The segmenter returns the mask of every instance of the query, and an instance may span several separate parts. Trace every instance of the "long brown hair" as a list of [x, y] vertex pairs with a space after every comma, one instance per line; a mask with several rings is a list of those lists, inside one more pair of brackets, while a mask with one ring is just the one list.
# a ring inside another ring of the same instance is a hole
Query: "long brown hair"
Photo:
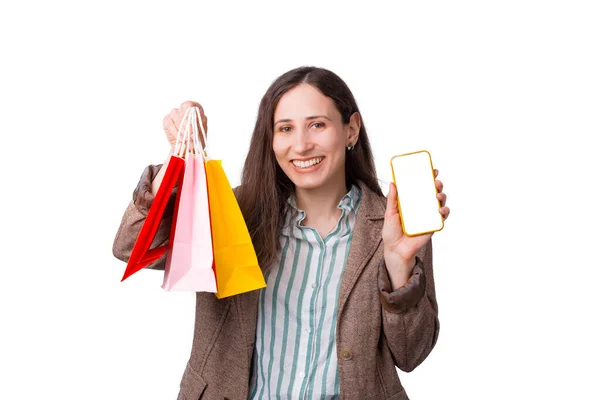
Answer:
[[[336, 74], [326, 69], [309, 66], [303, 66], [284, 73], [271, 84], [260, 102], [257, 119], [242, 174], [241, 185], [238, 189], [237, 197], [254, 245], [260, 266], [265, 270], [275, 258], [279, 249], [279, 236], [284, 220], [285, 203], [294, 192], [294, 185], [278, 165], [272, 148], [273, 138], [274, 112], [281, 97], [287, 92], [302, 83], [308, 83], [333, 100], [344, 124], [348, 124], [353, 113], [359, 110], [353, 95], [344, 81]], [[361, 123], [358, 140], [353, 150], [346, 152], [345, 171], [347, 188], [361, 180], [374, 192], [383, 196], [377, 180], [373, 157], [364, 122], [361, 117]]]

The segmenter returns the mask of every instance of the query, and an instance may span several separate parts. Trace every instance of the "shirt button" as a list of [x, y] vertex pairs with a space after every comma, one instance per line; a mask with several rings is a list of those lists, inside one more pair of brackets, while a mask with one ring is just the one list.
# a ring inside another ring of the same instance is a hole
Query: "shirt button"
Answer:
[[315, 283], [313, 283], [312, 286], [312, 288], [316, 288], [317, 284]]
[[304, 373], [301, 373], [300, 376], [301, 377], [303, 378], [305, 375]]
[[351, 360], [353, 356], [352, 352], [349, 350], [343, 350], [341, 353], [341, 358], [346, 361]]
[[309, 334], [311, 333], [311, 330], [310, 329], [306, 329], [305, 332]]

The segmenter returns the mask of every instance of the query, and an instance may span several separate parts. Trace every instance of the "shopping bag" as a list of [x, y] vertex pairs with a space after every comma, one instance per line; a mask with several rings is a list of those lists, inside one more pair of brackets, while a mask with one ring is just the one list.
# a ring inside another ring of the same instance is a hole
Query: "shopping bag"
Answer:
[[173, 155], [169, 159], [166, 171], [160, 186], [156, 194], [140, 232], [132, 250], [127, 266], [121, 281], [123, 281], [128, 277], [159, 259], [167, 251], [167, 246], [161, 246], [150, 250], [150, 248], [158, 230], [165, 209], [173, 189], [178, 182], [181, 182], [184, 170], [184, 159]]
[[[150, 248], [157, 232], [166, 207], [173, 189], [177, 184], [181, 185], [183, 178], [185, 163], [183, 157], [185, 148], [183, 138], [184, 133], [182, 124], [179, 129], [173, 154], [169, 159], [165, 174], [139, 233], [129, 258], [127, 266], [121, 282], [133, 274], [146, 267], [157, 260], [167, 252], [168, 245], [160, 246], [150, 250]], [[176, 214], [179, 200], [180, 190], [178, 190], [175, 206], [174, 215]], [[187, 112], [183, 119], [190, 117]]]
[[[204, 250], [197, 256], [207, 263], [209, 251], [212, 247], [213, 259], [211, 266], [213, 274], [212, 278], [216, 280], [216, 295], [219, 299], [230, 296], [266, 287], [266, 283], [258, 262], [250, 236], [240, 209], [230, 184], [219, 160], [212, 160], [208, 158], [207, 150], [205, 146], [197, 155], [204, 158], [204, 169], [208, 196], [209, 224], [202, 224], [205, 228], [209, 226], [211, 241], [203, 240], [201, 248]], [[175, 276], [174, 267], [180, 264], [175, 236], [180, 228], [183, 232], [182, 237], [191, 233], [194, 228], [181, 221], [187, 220], [179, 215], [180, 209], [185, 214], [189, 211], [182, 197], [185, 192], [183, 185], [187, 171], [192, 171], [196, 178], [201, 168], [195, 162], [189, 167], [184, 160], [190, 142], [183, 137], [182, 122], [175, 153], [170, 159], [165, 176], [142, 228], [145, 235], [140, 234], [135, 247], [142, 249], [134, 251], [138, 262], [127, 269], [123, 280], [157, 259], [167, 251], [167, 260], [163, 285], [168, 290], [176, 286], [180, 280]], [[171, 191], [178, 181], [179, 184], [168, 246], [148, 250], [155, 235]], [[210, 274], [204, 263], [202, 277], [210, 281]], [[196, 113], [196, 118], [200, 121], [200, 111], [195, 107], [188, 109]], [[166, 197], [162, 208], [159, 201], [160, 195]], [[196, 256], [182, 255], [180, 259], [192, 259]], [[200, 122], [205, 143], [207, 143], [203, 126]], [[196, 288], [184, 289], [185, 285], [181, 284], [181, 290], [196, 290]], [[206, 237], [206, 229], [202, 234], [196, 237]], [[194, 248], [198, 246], [197, 242], [188, 248]], [[188, 164], [193, 158], [188, 157]], [[197, 144], [196, 148], [203, 147]]]
[[209, 204], [212, 226], [212, 234], [218, 292], [215, 294], [219, 299], [238, 294], [266, 287], [266, 283], [258, 262], [250, 236], [242, 214], [232, 189], [224, 171], [220, 160], [210, 160], [205, 161], [208, 186]]
[[217, 289], [214, 269], [211, 230], [206, 177], [204, 165], [204, 152], [198, 138], [198, 116], [195, 110], [189, 109], [189, 118], [184, 117], [182, 123], [184, 127], [184, 143], [193, 145], [185, 150], [185, 169], [177, 200], [176, 213], [173, 219], [162, 288], [171, 291], [177, 290], [215, 293]]

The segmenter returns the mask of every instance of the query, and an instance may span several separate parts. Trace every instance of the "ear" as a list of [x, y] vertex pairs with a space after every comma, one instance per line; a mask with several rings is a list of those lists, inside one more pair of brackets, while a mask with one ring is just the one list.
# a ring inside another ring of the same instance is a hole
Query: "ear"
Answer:
[[351, 116], [348, 125], [347, 137], [347, 141], [356, 144], [358, 139], [361, 125], [361, 118], [359, 112], [354, 112]]

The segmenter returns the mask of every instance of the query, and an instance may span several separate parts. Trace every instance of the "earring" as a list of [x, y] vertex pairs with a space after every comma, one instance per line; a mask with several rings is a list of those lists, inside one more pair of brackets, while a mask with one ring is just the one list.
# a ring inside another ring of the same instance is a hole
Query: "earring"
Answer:
[[349, 151], [353, 150], [353, 149], [355, 145], [351, 142], [347, 145], [347, 150], [349, 150]]

